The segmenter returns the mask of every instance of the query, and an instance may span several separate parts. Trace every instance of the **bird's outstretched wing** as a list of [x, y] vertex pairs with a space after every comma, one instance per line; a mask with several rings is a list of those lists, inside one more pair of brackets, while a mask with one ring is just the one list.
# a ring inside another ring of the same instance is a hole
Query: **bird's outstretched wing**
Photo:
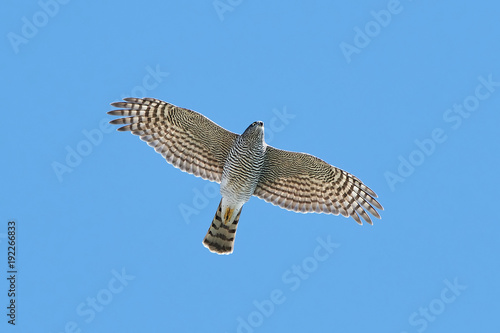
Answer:
[[121, 131], [130, 131], [165, 157], [166, 160], [174, 166], [184, 171], [211, 181], [220, 182], [224, 163], [231, 147], [238, 135], [226, 130], [199, 113], [167, 103], [163, 101], [151, 98], [124, 98], [125, 102], [115, 102], [110, 105], [121, 109], [108, 112], [110, 115], [126, 117], [112, 120], [110, 124], [127, 124], [117, 129]]
[[308, 154], [286, 151], [267, 146], [263, 171], [254, 195], [282, 208], [302, 213], [313, 212], [347, 216], [352, 216], [357, 223], [362, 224], [360, 216], [368, 223], [373, 224], [367, 212], [380, 219], [380, 216], [374, 208], [384, 209], [376, 199], [377, 195], [354, 176], [325, 162], [318, 158]]

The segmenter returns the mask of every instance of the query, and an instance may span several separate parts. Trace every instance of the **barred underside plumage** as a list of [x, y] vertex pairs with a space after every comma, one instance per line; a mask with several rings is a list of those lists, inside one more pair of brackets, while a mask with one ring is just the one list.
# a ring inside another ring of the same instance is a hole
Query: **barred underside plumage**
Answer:
[[242, 207], [252, 195], [285, 209], [305, 213], [311, 212], [350, 216], [358, 223], [373, 223], [368, 213], [377, 218], [381, 218], [376, 209], [383, 210], [374, 192], [353, 175], [329, 164], [322, 160], [309, 154], [286, 151], [274, 148], [265, 144], [263, 122], [253, 122], [241, 136], [226, 130], [199, 113], [152, 98], [124, 98], [125, 102], [116, 102], [111, 105], [121, 109], [108, 112], [108, 114], [122, 117], [109, 122], [113, 124], [125, 125], [118, 131], [129, 131], [138, 136], [166, 158], [167, 162], [184, 171], [211, 181], [221, 183], [222, 198], [211, 225], [202, 243], [211, 251], [220, 254], [228, 254], [233, 251], [235, 235]]
[[234, 141], [238, 136], [237, 134], [227, 131], [204, 116], [194, 111], [178, 107], [156, 99], [148, 98], [125, 98], [125, 102], [115, 102], [110, 105], [122, 109], [108, 112], [108, 114], [118, 116], [126, 116], [126, 118], [119, 118], [111, 121], [110, 124], [127, 124], [117, 130], [122, 131], [131, 131], [133, 135], [137, 135], [157, 152], [163, 155], [168, 162], [181, 170], [211, 181], [220, 182], [225, 161]]
[[225, 166], [224, 165], [221, 187], [221, 192], [223, 197], [227, 197], [234, 203], [244, 203], [248, 201], [253, 194], [258, 183], [265, 157], [265, 149], [263, 139], [262, 125], [255, 121], [237, 140], [236, 139], [233, 147], [228, 154]]

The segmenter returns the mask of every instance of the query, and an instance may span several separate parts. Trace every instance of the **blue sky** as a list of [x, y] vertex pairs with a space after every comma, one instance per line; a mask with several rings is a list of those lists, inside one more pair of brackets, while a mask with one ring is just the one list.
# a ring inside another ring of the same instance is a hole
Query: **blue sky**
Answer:
[[[274, 2], [234, 0], [206, 1], [85, 2], [65, 0], [45, 0], [9, 4], [1, 14], [2, 102], [0, 226], [0, 331], [5, 332], [392, 332], [470, 332], [478, 329], [497, 331], [498, 296], [500, 291], [498, 193], [500, 82], [498, 4], [448, 1], [344, 1]], [[268, 144], [284, 149], [308, 152], [354, 174], [376, 191], [385, 210], [373, 226], [361, 225], [341, 216], [292, 213], [253, 197], [243, 208], [233, 255], [223, 257], [210, 253], [201, 243], [220, 201], [219, 186], [176, 170], [138, 138], [108, 126], [110, 103], [126, 97], [155, 97], [200, 112], [227, 129], [240, 133], [254, 120], [264, 120]], [[7, 226], [11, 220], [16, 221], [16, 327], [8, 323]]]

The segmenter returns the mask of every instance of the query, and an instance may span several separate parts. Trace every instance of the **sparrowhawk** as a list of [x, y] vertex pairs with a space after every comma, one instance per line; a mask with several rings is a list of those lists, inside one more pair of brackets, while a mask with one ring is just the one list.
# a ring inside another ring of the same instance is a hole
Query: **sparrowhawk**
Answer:
[[130, 131], [151, 146], [176, 168], [207, 180], [219, 183], [222, 197], [211, 225], [203, 241], [204, 246], [213, 252], [221, 254], [232, 254], [236, 230], [242, 208], [252, 195], [285, 209], [303, 213], [311, 212], [350, 216], [358, 223], [362, 224], [361, 218], [368, 223], [373, 224], [367, 212], [377, 218], [381, 217], [374, 207], [383, 210], [374, 192], [353, 175], [333, 166], [314, 156], [308, 154], [281, 150], [267, 145], [264, 140], [264, 124], [260, 121], [254, 122], [240, 135], [227, 131], [199, 113], [152, 98], [124, 98], [125, 102], [115, 102], [110, 105], [120, 109], [107, 112], [111, 115], [125, 117], [112, 120], [111, 124], [124, 124], [118, 131]]

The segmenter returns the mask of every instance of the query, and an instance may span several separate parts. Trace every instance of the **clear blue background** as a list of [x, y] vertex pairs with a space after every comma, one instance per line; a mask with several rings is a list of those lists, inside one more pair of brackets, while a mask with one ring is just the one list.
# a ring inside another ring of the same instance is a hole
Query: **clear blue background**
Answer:
[[[474, 97], [481, 78], [500, 83], [498, 2], [421, 1], [331, 1], [285, 2], [221, 0], [217, 11], [212, 1], [68, 2], [9, 2], [1, 14], [1, 116], [0, 247], [0, 331], [5, 332], [445, 332], [498, 331], [499, 261], [499, 158], [500, 86], [478, 88], [484, 99]], [[373, 226], [361, 225], [341, 216], [290, 213], [253, 197], [243, 208], [234, 253], [228, 257], [211, 254], [201, 243], [220, 200], [214, 185], [173, 168], [137, 137], [103, 126], [108, 120], [109, 103], [131, 95], [154, 97], [201, 112], [225, 128], [240, 133], [254, 120], [265, 121], [269, 144], [280, 148], [308, 152], [352, 173], [376, 191], [385, 210]], [[6, 236], [8, 220], [17, 221], [17, 327], [7, 324]], [[314, 258], [319, 237], [340, 245], [322, 262]], [[466, 102], [475, 107], [468, 117], [450, 121], [449, 109]], [[442, 130], [441, 142], [429, 144], [434, 129]], [[294, 265], [310, 270], [307, 276], [292, 272]], [[341, 49], [348, 44], [358, 50], [347, 56]], [[414, 170], [399, 165], [412, 158]], [[427, 142], [427, 155], [414, 141]], [[272, 294], [282, 294], [271, 307]], [[390, 174], [402, 177], [396, 181], [387, 181]], [[115, 275], [125, 273], [122, 283]], [[451, 291], [448, 283], [460, 285]], [[89, 304], [96, 298], [96, 309]]]

